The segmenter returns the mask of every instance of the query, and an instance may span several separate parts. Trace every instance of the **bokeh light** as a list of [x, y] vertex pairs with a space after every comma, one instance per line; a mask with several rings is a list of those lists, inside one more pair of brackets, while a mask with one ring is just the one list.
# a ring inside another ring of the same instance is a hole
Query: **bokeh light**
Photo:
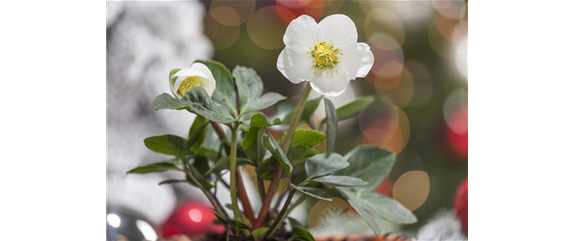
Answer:
[[460, 135], [465, 134], [468, 130], [468, 94], [465, 90], [459, 89], [451, 93], [446, 100], [443, 109], [444, 119], [448, 126], [451, 130]]
[[209, 14], [219, 23], [226, 26], [236, 26], [240, 24], [240, 19], [238, 13], [233, 8], [227, 7], [215, 7], [217, 8], [212, 8], [209, 10]]
[[418, 61], [413, 59], [406, 60], [405, 67], [408, 69], [413, 81], [414, 87], [414, 92], [409, 106], [414, 107], [421, 107], [426, 105], [430, 100], [433, 94], [433, 84], [431, 75], [429, 71], [425, 65]]
[[[228, 26], [234, 26], [243, 23], [247, 22], [251, 15], [255, 10], [256, 4], [256, 0], [243, 0], [239, 1], [227, 0], [213, 0], [210, 5], [209, 14], [215, 19], [222, 24], [229, 23], [233, 23], [234, 25], [226, 25]], [[225, 13], [233, 14], [239, 18], [237, 22], [228, 20], [230, 17], [225, 15]], [[234, 13], [230, 13], [229, 9], [233, 10]], [[222, 7], [225, 10], [221, 10]]]
[[[398, 107], [403, 107], [407, 106], [410, 102], [413, 95], [414, 89], [413, 78], [411, 73], [408, 68], [403, 68], [402, 74], [401, 74], [397, 85], [392, 88], [377, 88], [376, 92], [378, 97], [384, 102], [389, 105], [400, 106]], [[387, 101], [391, 99], [393, 101]]]
[[343, 211], [348, 210], [347, 215], [354, 214], [353, 210], [345, 200], [338, 198], [332, 198], [332, 201], [327, 201], [321, 200], [317, 201], [309, 211], [308, 220], [309, 226], [311, 229], [315, 229], [323, 227], [328, 224], [326, 223], [326, 219], [328, 219], [328, 213], [333, 210]]
[[[284, 47], [283, 41], [282, 41], [287, 25], [280, 17], [277, 12], [281, 12], [283, 17], [283, 15], [289, 15], [289, 10], [286, 9], [280, 6], [267, 6], [256, 11], [251, 17], [247, 23], [247, 32], [252, 41], [258, 46], [264, 49], [270, 49], [268, 50], [278, 49]], [[294, 14], [290, 16], [294, 18]]]
[[410, 135], [410, 125], [409, 120], [405, 112], [401, 108], [391, 107], [391, 111], [387, 112], [387, 115], [371, 120], [363, 130], [363, 145], [378, 145], [398, 155], [405, 147], [408, 142]]
[[375, 60], [372, 68], [366, 79], [377, 88], [391, 89], [398, 85], [399, 83], [404, 66], [404, 57], [402, 49], [400, 48], [393, 50], [384, 50], [373, 48], [370, 50], [372, 50]]
[[430, 192], [430, 180], [428, 175], [426, 172], [417, 170], [407, 172], [400, 176], [394, 184], [393, 189], [393, 199], [400, 203], [409, 210], [413, 211], [417, 209], [423, 205], [427, 198]]
[[225, 49], [229, 47], [234, 43], [235, 43], [239, 36], [240, 30], [240, 26], [228, 26], [224, 25], [217, 21], [210, 15], [206, 15], [205, 20], [204, 18], [205, 30], [206, 34], [209, 36], [216, 50], [221, 50]]
[[374, 47], [386, 50], [391, 50], [399, 48], [404, 44], [405, 38], [405, 34], [404, 29], [400, 20], [395, 14], [385, 9], [377, 8], [370, 10], [365, 19], [364, 30], [369, 41]]
[[456, 68], [462, 76], [463, 76], [466, 81], [468, 77], [468, 44], [466, 39], [464, 40], [463, 40], [455, 46], [455, 64]]
[[435, 9], [437, 13], [446, 18], [453, 20], [459, 20], [461, 17], [461, 11], [465, 11], [465, 5], [466, 5], [464, 0], [431, 0], [432, 4], [432, 5]]

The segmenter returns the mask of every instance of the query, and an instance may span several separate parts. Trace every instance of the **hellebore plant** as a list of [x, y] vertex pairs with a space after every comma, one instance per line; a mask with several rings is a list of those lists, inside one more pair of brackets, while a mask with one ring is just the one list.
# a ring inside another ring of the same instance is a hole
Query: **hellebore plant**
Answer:
[[[278, 70], [292, 83], [308, 82], [297, 103], [286, 101], [286, 97], [276, 93], [264, 93], [262, 80], [253, 69], [237, 66], [231, 72], [219, 62], [208, 60], [198, 60], [187, 69], [174, 69], [169, 74], [169, 81], [173, 95], [165, 93], [156, 97], [151, 104], [154, 109], [185, 110], [197, 116], [186, 137], [171, 135], [154, 136], [145, 139], [144, 143], [152, 151], [173, 156], [171, 160], [133, 168], [128, 173], [147, 173], [169, 171], [178, 171], [184, 174], [183, 179], [165, 180], [159, 184], [188, 183], [199, 188], [212, 204], [218, 223], [226, 227], [228, 240], [260, 240], [279, 239], [274, 234], [284, 226], [286, 218], [293, 209], [308, 198], [331, 201], [333, 196], [345, 199], [368, 224], [376, 234], [380, 235], [383, 231], [376, 219], [381, 219], [400, 224], [409, 224], [417, 221], [413, 214], [389, 197], [372, 192], [388, 176], [395, 161], [395, 154], [375, 146], [359, 146], [343, 156], [335, 151], [335, 140], [338, 122], [356, 115], [374, 100], [373, 96], [360, 97], [337, 109], [330, 100], [322, 96], [308, 101], [311, 89], [325, 96], [336, 96], [342, 93], [353, 79], [366, 76], [373, 64], [373, 55], [366, 43], [357, 43], [357, 30], [351, 19], [343, 15], [330, 15], [317, 24], [311, 17], [304, 15], [290, 22], [284, 37], [285, 48], [279, 56], [277, 63]], [[251, 205], [241, 175], [240, 166], [253, 166], [256, 171], [256, 184], [262, 203], [257, 215]], [[228, 187], [231, 194], [231, 206], [223, 206], [215, 195], [218, 181]], [[293, 221], [291, 240], [313, 240], [312, 236], [299, 222]], [[325, 102], [326, 118], [318, 123], [312, 122], [312, 116], [321, 101]], [[290, 180], [290, 185], [285, 193], [277, 195], [280, 179]], [[271, 119], [260, 111], [274, 105], [277, 115]], [[228, 171], [230, 175], [229, 185], [221, 177]], [[271, 203], [276, 195], [276, 206], [271, 208]], [[232, 209], [231, 216], [226, 208]], [[267, 189], [264, 182], [269, 182]]]

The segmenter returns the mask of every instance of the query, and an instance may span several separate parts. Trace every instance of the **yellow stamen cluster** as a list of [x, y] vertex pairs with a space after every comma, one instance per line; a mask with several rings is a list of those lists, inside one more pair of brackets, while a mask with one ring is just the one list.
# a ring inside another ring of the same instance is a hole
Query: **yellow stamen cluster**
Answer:
[[342, 55], [342, 52], [340, 48], [334, 48], [333, 42], [327, 42], [323, 41], [316, 44], [312, 50], [308, 52], [312, 55], [314, 67], [318, 70], [333, 69], [339, 62], [337, 55]]
[[178, 89], [178, 93], [183, 96], [189, 89], [197, 87], [201, 87], [201, 77], [197, 76], [189, 76], [184, 79]]

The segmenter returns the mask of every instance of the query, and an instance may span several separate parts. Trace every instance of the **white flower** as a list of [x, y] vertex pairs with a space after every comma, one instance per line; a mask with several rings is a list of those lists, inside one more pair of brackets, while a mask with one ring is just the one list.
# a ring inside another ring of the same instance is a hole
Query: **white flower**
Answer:
[[303, 15], [292, 21], [287, 28], [283, 40], [286, 46], [278, 57], [277, 68], [288, 80], [295, 84], [305, 81], [310, 81], [312, 87], [316, 92], [328, 96], [337, 96], [344, 92], [350, 81], [358, 77], [365, 77], [373, 66], [374, 58], [369, 46], [364, 43], [357, 43], [358, 36], [355, 24], [349, 17], [339, 14], [327, 16], [318, 25], [313, 18], [307, 15]]
[[201, 63], [194, 63], [189, 68], [180, 70], [173, 75], [170, 80], [170, 85], [172, 93], [177, 97], [180, 98], [191, 88], [200, 87], [204, 88], [208, 95], [211, 97], [216, 87], [216, 83], [212, 73], [209, 68], [205, 65]]

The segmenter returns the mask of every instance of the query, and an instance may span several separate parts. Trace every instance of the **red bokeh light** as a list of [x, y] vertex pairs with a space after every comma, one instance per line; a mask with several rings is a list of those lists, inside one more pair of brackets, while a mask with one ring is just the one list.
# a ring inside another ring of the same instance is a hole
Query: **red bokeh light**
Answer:
[[204, 235], [210, 232], [222, 233], [226, 229], [222, 226], [213, 224], [213, 221], [217, 219], [211, 208], [203, 204], [192, 202], [178, 206], [166, 221], [162, 227], [162, 233], [164, 237], [167, 237], [175, 235], [185, 235], [190, 236]]

